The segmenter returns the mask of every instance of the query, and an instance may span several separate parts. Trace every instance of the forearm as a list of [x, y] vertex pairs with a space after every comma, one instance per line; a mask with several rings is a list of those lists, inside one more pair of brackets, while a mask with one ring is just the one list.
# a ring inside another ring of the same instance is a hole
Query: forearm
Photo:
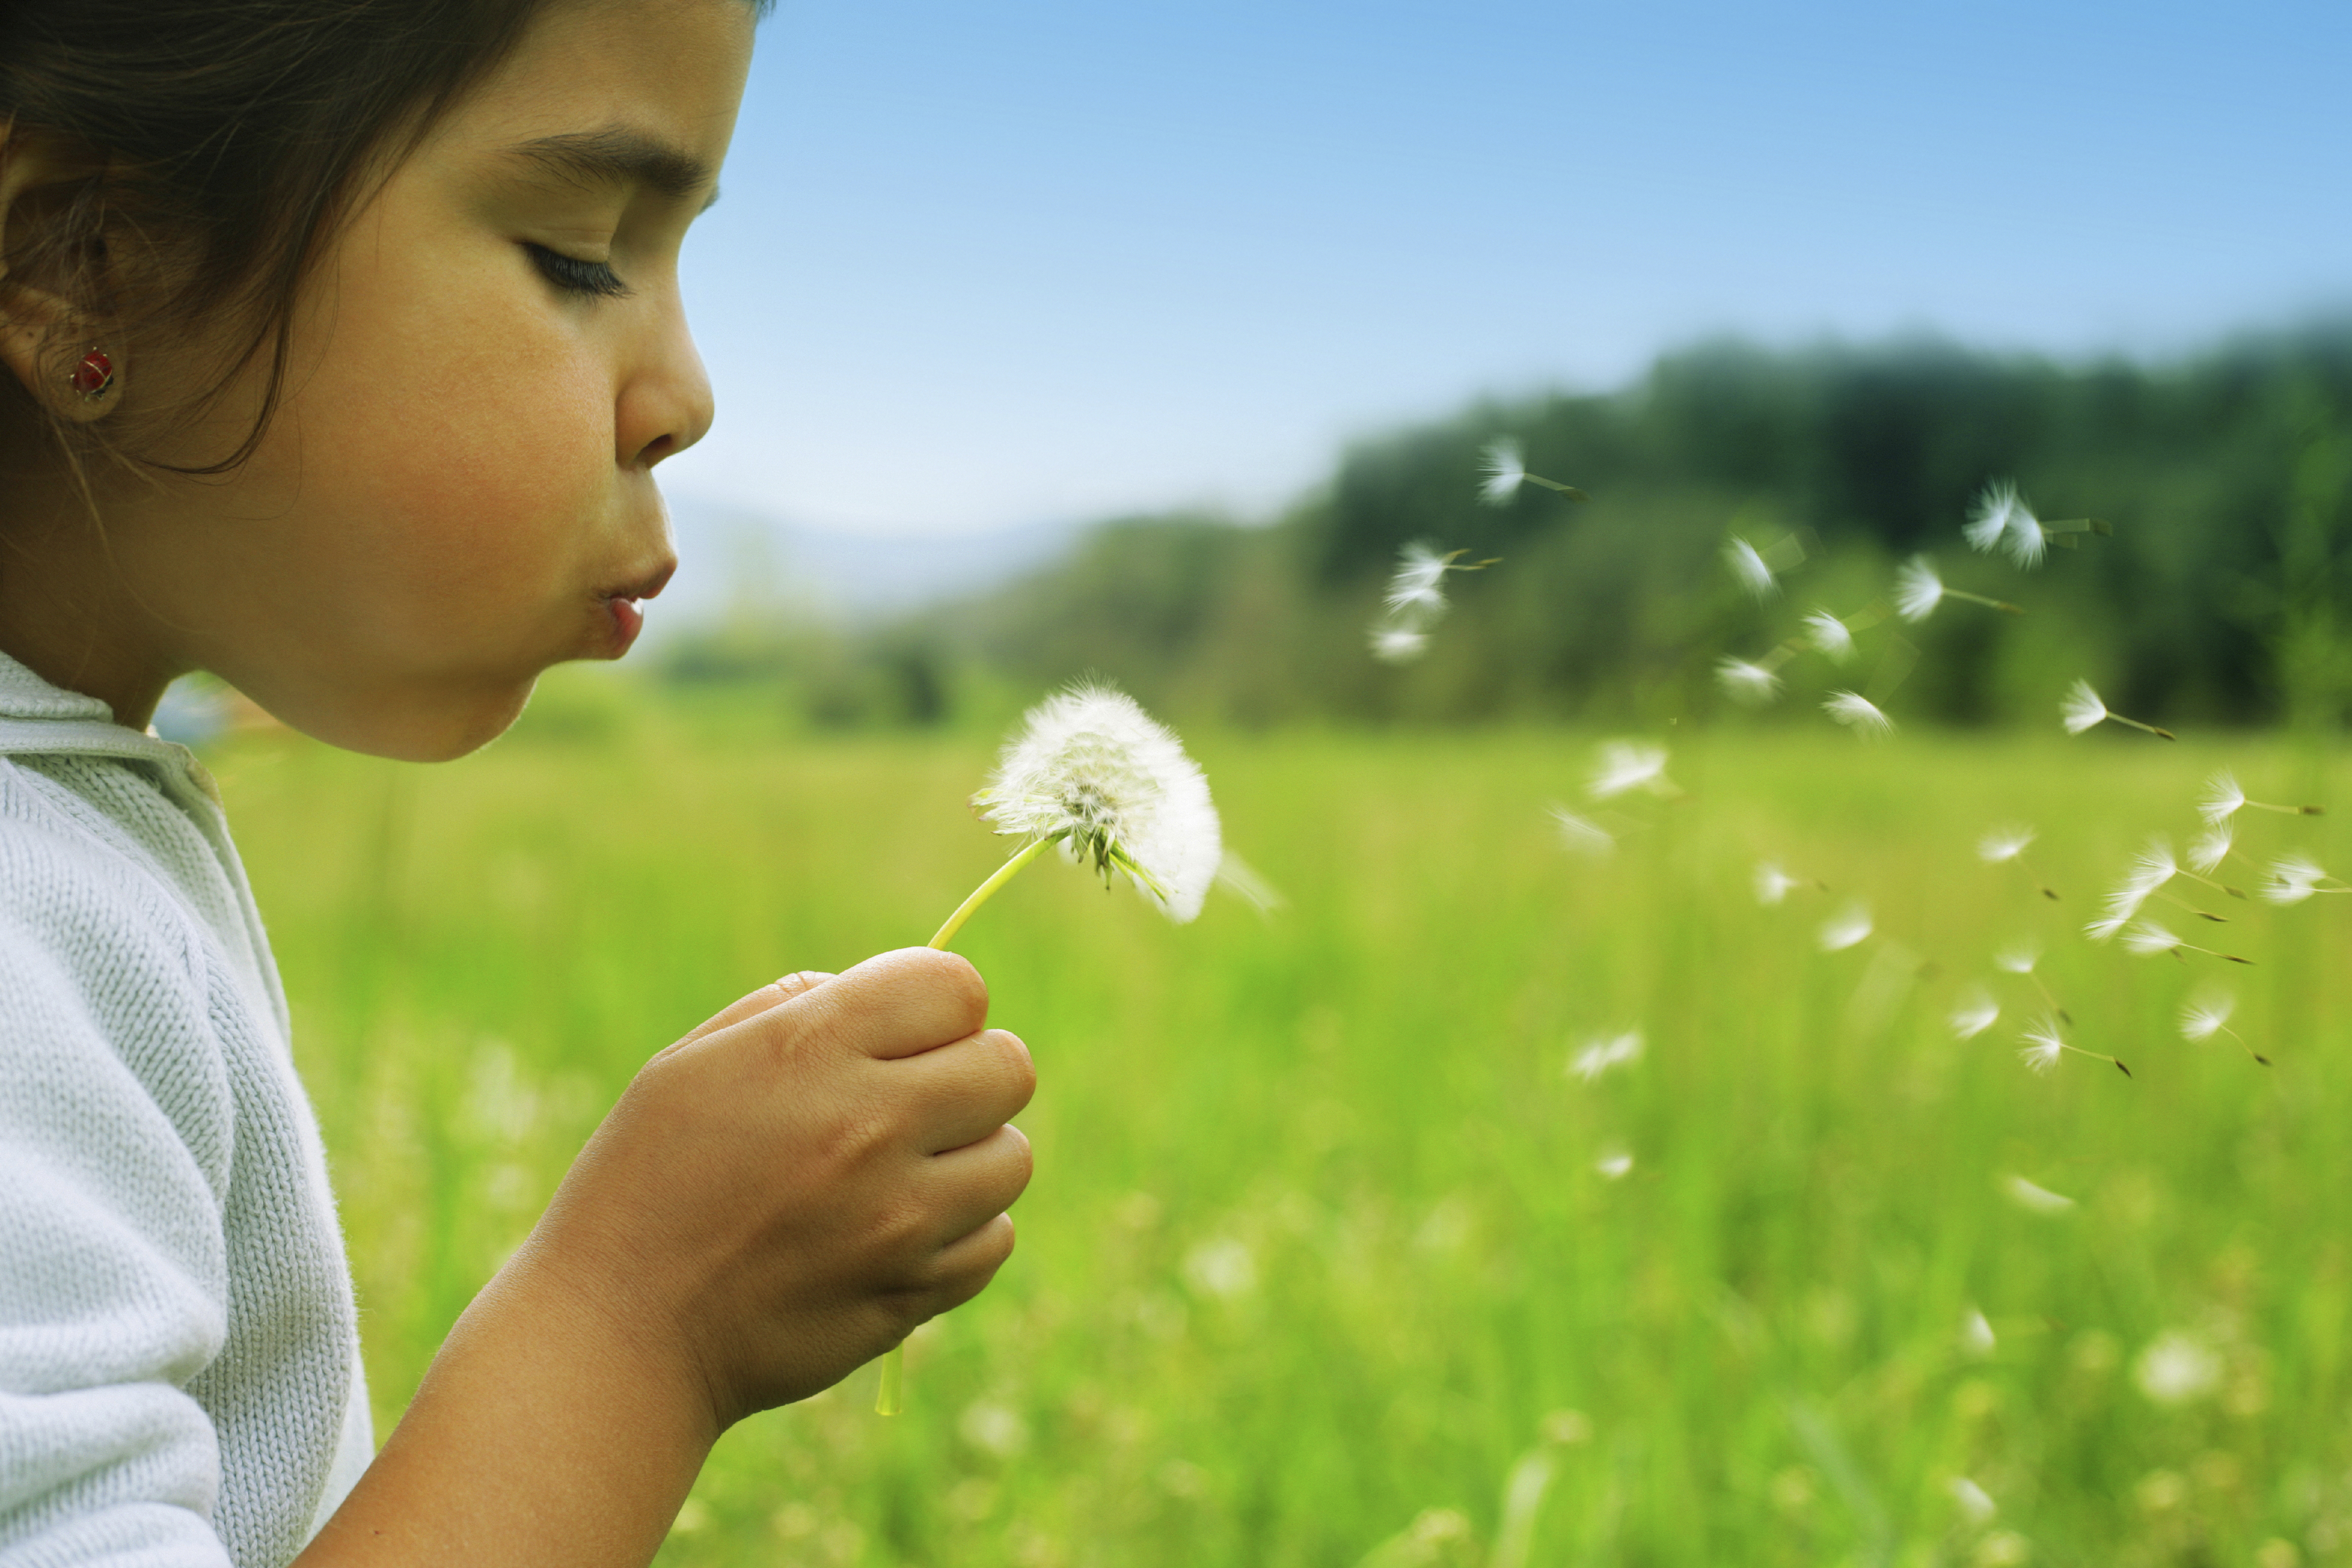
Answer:
[[389, 1442], [330, 1523], [297, 1561], [298, 1568], [353, 1568], [461, 1562], [493, 1568], [640, 1568], [653, 1557], [718, 1433], [707, 1396], [662, 1336], [634, 1329], [614, 1313], [590, 1309], [531, 1258], [527, 1247], [461, 1317]]

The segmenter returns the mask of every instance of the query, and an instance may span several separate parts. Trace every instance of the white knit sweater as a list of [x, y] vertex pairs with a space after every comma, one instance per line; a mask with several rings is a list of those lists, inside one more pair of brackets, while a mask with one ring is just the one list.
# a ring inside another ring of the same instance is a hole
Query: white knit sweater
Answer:
[[0, 655], [0, 1568], [255, 1568], [296, 1555], [373, 1457], [352, 1292], [318, 1132], [289, 1055], [287, 1010], [262, 928], [209, 777], [185, 749], [114, 724], [105, 704], [58, 689]]

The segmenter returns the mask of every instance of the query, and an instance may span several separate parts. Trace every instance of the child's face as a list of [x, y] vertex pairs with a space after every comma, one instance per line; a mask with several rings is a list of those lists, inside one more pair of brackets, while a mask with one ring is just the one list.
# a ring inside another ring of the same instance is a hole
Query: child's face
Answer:
[[[175, 666], [211, 668], [289, 723], [343, 747], [424, 761], [463, 753], [510, 723], [541, 669], [564, 659], [619, 658], [639, 625], [634, 600], [656, 592], [676, 563], [651, 468], [702, 437], [712, 418], [712, 396], [682, 315], [676, 265], [686, 226], [712, 195], [749, 65], [753, 16], [741, 0], [560, 0], [495, 76], [452, 112], [357, 216], [319, 272], [299, 319], [287, 397], [253, 460], [231, 477], [133, 493], [107, 512], [116, 559], [151, 620], [138, 633]], [[187, 455], [215, 458], [243, 432], [234, 401]]]

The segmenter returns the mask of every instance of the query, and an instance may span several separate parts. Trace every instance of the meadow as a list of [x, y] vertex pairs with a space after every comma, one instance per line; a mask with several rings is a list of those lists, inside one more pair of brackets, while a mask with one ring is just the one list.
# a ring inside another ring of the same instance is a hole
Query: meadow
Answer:
[[[1601, 860], [1566, 849], [1546, 805], [1577, 800], [1600, 736], [1550, 730], [1192, 735], [1236, 847], [1287, 900], [1268, 916], [1224, 897], [1185, 929], [1065, 866], [1033, 868], [959, 939], [1041, 1069], [1019, 1250], [989, 1292], [910, 1342], [908, 1413], [873, 1415], [874, 1370], [727, 1436], [664, 1549], [663, 1563], [1154, 1568], [1279, 1565], [2248, 1563], [2271, 1568], [2352, 1558], [2352, 1436], [2343, 1419], [2352, 1290], [2341, 1205], [2352, 1185], [2348, 898], [2278, 908], [2179, 887], [2230, 924], [2152, 904], [2178, 931], [2257, 962], [2129, 955], [2078, 932], [2150, 831], [2188, 837], [2201, 782], [2226, 763], [2257, 797], [2352, 803], [2342, 754], [2261, 737], [2042, 736], [1905, 733], [1877, 747], [1822, 728], [1668, 735], [1680, 798], [1610, 803], [1623, 842]], [[963, 805], [990, 761], [986, 735], [800, 737], [610, 704], [586, 723], [536, 718], [479, 757], [433, 770], [373, 763], [268, 734], [213, 751], [286, 977], [343, 1205], [381, 1431], [389, 1429], [452, 1320], [530, 1225], [586, 1135], [646, 1055], [776, 974], [919, 942], [1003, 852]], [[1990, 956], [2027, 936], [2081, 1046], [2123, 1058], [2131, 1077], [2077, 1054], [2040, 1078], [2019, 1062], [2018, 1032], [2042, 1004]], [[2212, 980], [2235, 986], [2238, 1030], [2275, 1066], [2177, 1031], [2182, 1000]], [[2005, 819], [2035, 825], [2034, 868], [2062, 897], [1976, 858], [1979, 834]], [[2250, 818], [2243, 843], [2334, 852], [2339, 818]], [[1586, 1044], [1635, 1029], [1646, 1048], [1589, 1081], [1569, 1068]], [[2002, 1021], [1963, 1042], [1947, 1018], [1974, 982], [2000, 994]], [[1876, 934], [1825, 953], [1816, 932], [1853, 898], [1868, 900]], [[1766, 908], [1750, 887], [1762, 858], [1823, 883]]]

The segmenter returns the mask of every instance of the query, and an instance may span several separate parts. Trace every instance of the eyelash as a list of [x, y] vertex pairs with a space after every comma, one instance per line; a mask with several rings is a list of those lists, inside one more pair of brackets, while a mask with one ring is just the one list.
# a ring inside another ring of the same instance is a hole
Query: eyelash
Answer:
[[583, 260], [527, 241], [523, 247], [538, 269], [549, 282], [565, 292], [601, 298], [621, 297], [632, 291], [605, 262]]

